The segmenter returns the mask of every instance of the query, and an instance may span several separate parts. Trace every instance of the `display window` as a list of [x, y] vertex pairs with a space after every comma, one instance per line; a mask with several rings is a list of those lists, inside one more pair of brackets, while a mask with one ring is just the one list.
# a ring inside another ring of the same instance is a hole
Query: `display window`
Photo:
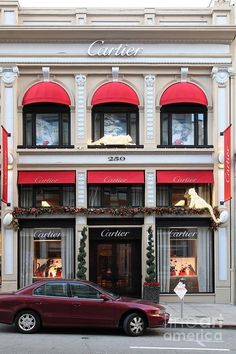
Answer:
[[185, 146], [207, 146], [207, 109], [204, 105], [190, 104], [176, 104], [174, 105], [166, 105], [161, 108], [161, 145], [168, 146], [182, 147]]
[[136, 184], [130, 185], [123, 185], [125, 184], [117, 185], [97, 185], [88, 185], [88, 207], [116, 207], [129, 206], [136, 207], [143, 206], [144, 202], [144, 185], [134, 185]]
[[70, 228], [25, 228], [20, 231], [20, 272], [21, 286], [27, 285], [35, 280], [43, 278], [73, 278], [74, 272], [74, 230]]
[[188, 197], [186, 193], [190, 188], [194, 188], [199, 196], [203, 198], [207, 202], [211, 205], [211, 184], [201, 184], [157, 184], [157, 206], [163, 206], [161, 207], [172, 206], [188, 206], [189, 202]]
[[67, 184], [63, 185], [57, 184], [52, 184], [42, 185], [38, 184], [30, 185], [26, 184], [24, 185], [19, 185], [19, 206], [27, 208], [28, 207], [53, 207], [66, 206], [71, 207], [75, 206], [75, 184]]
[[47, 104], [45, 103], [40, 105], [36, 104], [32, 104], [24, 106], [23, 115], [23, 146], [28, 148], [31, 147], [66, 147], [70, 146], [70, 112], [69, 107], [64, 105], [58, 104]]
[[132, 139], [132, 144], [139, 145], [139, 138], [138, 140], [139, 133], [139, 122], [138, 107], [134, 105], [128, 104], [109, 104], [111, 105], [105, 104], [107, 105], [98, 105], [94, 106], [92, 113], [92, 138], [94, 142], [105, 136], [124, 136], [129, 135]]
[[196, 227], [191, 227], [183, 228], [158, 228], [157, 233], [158, 270], [162, 293], [173, 293], [175, 287], [180, 280], [180, 279], [184, 279], [188, 293], [213, 292], [213, 242], [212, 235], [208, 228]]

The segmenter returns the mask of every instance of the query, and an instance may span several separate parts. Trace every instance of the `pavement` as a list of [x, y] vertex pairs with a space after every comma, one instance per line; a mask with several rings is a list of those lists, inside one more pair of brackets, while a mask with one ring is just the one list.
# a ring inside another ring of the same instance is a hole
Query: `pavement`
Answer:
[[167, 311], [170, 315], [169, 326], [172, 327], [188, 327], [190, 328], [196, 326], [205, 327], [221, 327], [236, 327], [236, 305], [226, 304], [215, 304], [195, 303], [191, 303], [185, 302], [181, 307], [181, 301], [178, 303], [169, 303], [161, 302], [161, 304], [165, 306]]

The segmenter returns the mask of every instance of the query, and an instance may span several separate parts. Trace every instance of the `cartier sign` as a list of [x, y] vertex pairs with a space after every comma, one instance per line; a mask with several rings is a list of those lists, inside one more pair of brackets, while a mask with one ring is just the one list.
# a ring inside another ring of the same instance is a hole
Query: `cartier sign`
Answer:
[[35, 229], [34, 232], [33, 237], [34, 235], [34, 240], [61, 240], [61, 236], [62, 236], [61, 230], [55, 229]]
[[138, 47], [134, 47], [130, 46], [127, 44], [121, 44], [113, 45], [105, 44], [105, 40], [95, 40], [89, 47], [87, 52], [89, 56], [98, 56], [102, 57], [113, 56], [119, 56], [123, 57], [128, 56], [126, 57], [136, 56], [141, 53], [142, 53], [143, 49], [144, 48]]
[[195, 229], [185, 229], [179, 228], [181, 229], [171, 229], [169, 234], [171, 239], [196, 239], [197, 237], [197, 230]]
[[89, 232], [89, 235], [90, 239], [103, 240], [107, 240], [105, 241], [112, 240], [130, 240], [141, 239], [142, 233], [142, 228], [140, 227], [118, 227], [120, 226], [114, 227], [105, 226], [103, 227], [95, 228], [91, 228]]

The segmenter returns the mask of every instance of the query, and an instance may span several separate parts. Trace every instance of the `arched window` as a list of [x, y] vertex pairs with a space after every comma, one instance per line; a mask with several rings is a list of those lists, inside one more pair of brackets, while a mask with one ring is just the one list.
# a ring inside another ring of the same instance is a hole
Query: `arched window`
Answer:
[[92, 140], [96, 143], [99, 139], [104, 138], [105, 143], [118, 145], [139, 145], [139, 112], [138, 108], [139, 102], [138, 98], [134, 90], [124, 83], [118, 82], [111, 82], [101, 86], [94, 94], [92, 100], [93, 109], [92, 110]]
[[28, 148], [41, 147], [63, 147], [61, 148], [71, 147], [70, 142], [70, 109], [69, 105], [71, 104], [69, 96], [63, 88], [57, 84], [50, 82], [42, 82], [34, 85], [28, 90], [24, 96], [23, 101], [23, 146]]
[[208, 145], [207, 136], [207, 99], [203, 91], [195, 85], [191, 83], [176, 83], [167, 88], [161, 97], [160, 104], [162, 105], [161, 112], [161, 145], [166, 146], [170, 146], [181, 147], [185, 146], [194, 147], [202, 147]]

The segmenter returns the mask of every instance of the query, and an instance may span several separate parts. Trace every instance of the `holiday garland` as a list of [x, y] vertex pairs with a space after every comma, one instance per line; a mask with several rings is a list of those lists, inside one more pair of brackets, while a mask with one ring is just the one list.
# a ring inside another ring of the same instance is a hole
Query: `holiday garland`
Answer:
[[[14, 219], [13, 224], [15, 228], [19, 228], [19, 217], [30, 216], [53, 215], [72, 215], [76, 214], [87, 215], [100, 215], [123, 216], [150, 215], [176, 215], [180, 216], [189, 215], [201, 215], [208, 214], [208, 209], [197, 209], [185, 207], [151, 207], [153, 208], [145, 207], [131, 207], [109, 208], [86, 208], [64, 207], [51, 207], [29, 208], [20, 208], [16, 207], [12, 214]], [[214, 208], [214, 213], [217, 218], [219, 217], [219, 210], [216, 208]], [[218, 224], [217, 226], [212, 219], [211, 228], [217, 228]]]

